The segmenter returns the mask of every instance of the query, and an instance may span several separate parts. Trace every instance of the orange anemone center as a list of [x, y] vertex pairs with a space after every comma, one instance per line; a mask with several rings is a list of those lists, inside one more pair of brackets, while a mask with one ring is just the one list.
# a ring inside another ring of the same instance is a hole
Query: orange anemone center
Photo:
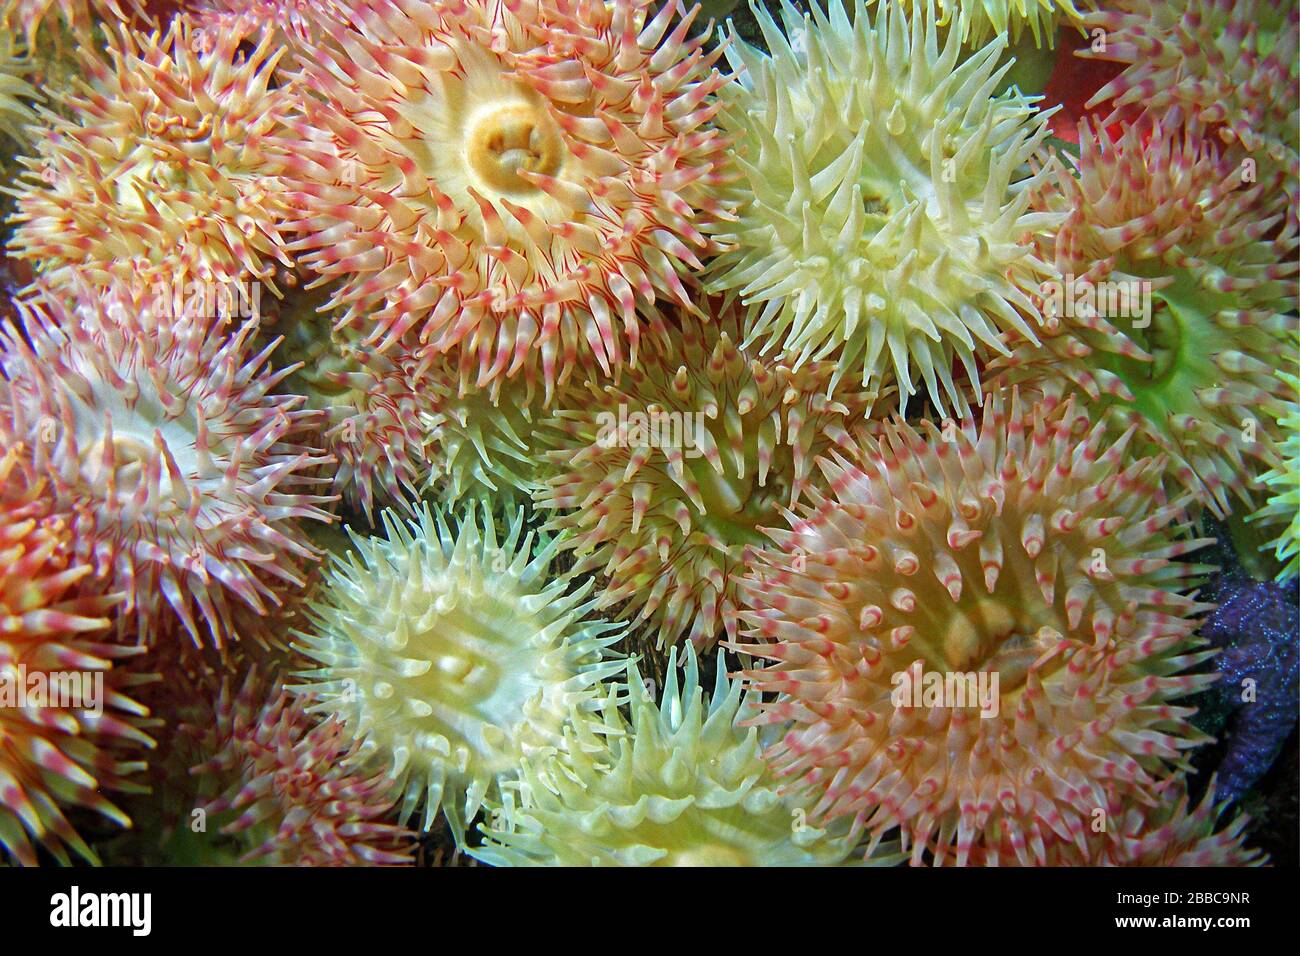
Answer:
[[503, 193], [522, 193], [534, 191], [538, 188], [520, 173], [526, 172], [551, 176], [559, 169], [563, 155], [563, 143], [556, 125], [540, 105], [516, 103], [494, 111], [486, 116], [471, 129], [468, 139], [468, 163], [484, 183]]

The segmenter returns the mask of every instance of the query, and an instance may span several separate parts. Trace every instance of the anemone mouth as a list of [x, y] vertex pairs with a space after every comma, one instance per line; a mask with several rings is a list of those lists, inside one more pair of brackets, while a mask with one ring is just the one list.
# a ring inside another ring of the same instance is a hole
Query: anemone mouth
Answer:
[[524, 195], [541, 192], [523, 173], [554, 176], [562, 166], [565, 150], [559, 129], [541, 102], [520, 100], [512, 103], [494, 104], [475, 113], [467, 122], [465, 146], [466, 162], [479, 182], [494, 192], [509, 195]]
[[1037, 662], [1058, 645], [1061, 634], [1044, 615], [1032, 613], [1029, 603], [986, 597], [977, 598], [961, 613], [953, 614], [932, 652], [926, 655], [932, 667], [956, 673], [984, 673], [998, 676], [998, 692], [1004, 703], [1013, 702], [1024, 688], [1031, 668], [1042, 678], [1054, 668], [1051, 661]]
[[1128, 320], [1124, 333], [1135, 345], [1150, 356], [1150, 360], [1136, 359], [1113, 353], [1112, 360], [1116, 371], [1128, 384], [1144, 389], [1160, 388], [1167, 385], [1186, 365], [1185, 349], [1188, 340], [1194, 333], [1187, 326], [1195, 319], [1188, 313], [1184, 295], [1191, 289], [1179, 289], [1185, 283], [1178, 281], [1172, 288], [1151, 294], [1149, 322], [1143, 322], [1141, 316], [1134, 316]]
[[[516, 758], [515, 748], [524, 720], [520, 704], [531, 699], [546, 673], [544, 665], [509, 651], [509, 639], [491, 623], [511, 613], [525, 596], [489, 579], [461, 580], [439, 574], [404, 590], [404, 603], [412, 614], [398, 623], [381, 616], [370, 623], [387, 640], [378, 653], [363, 653], [374, 678], [363, 682], [360, 695], [369, 713], [364, 722], [379, 724], [389, 719], [396, 708], [403, 708], [418, 721], [410, 731], [414, 741], [444, 737], [452, 747], [465, 746], [474, 754], [475, 760], [494, 773], [509, 767]], [[384, 664], [396, 652], [403, 662], [393, 669]], [[573, 676], [577, 669], [566, 669], [562, 679]]]
[[[131, 402], [124, 401], [108, 382], [98, 381], [92, 386], [90, 405], [74, 402], [74, 410], [77, 457], [82, 474], [104, 493], [112, 492], [112, 499], [123, 503], [141, 492], [156, 496], [157, 507], [167, 510], [177, 491], [171, 473], [173, 464], [186, 481], [201, 476], [202, 470], [196, 444], [197, 423], [188, 408], [177, 415], [168, 414], [157, 396], [143, 391]], [[157, 468], [156, 488], [147, 488], [150, 468]], [[165, 455], [156, 446], [157, 434], [165, 444]]]
[[1146, 379], [1153, 384], [1163, 383], [1172, 375], [1178, 366], [1183, 344], [1183, 329], [1176, 310], [1164, 298], [1157, 298], [1153, 304], [1150, 328], [1136, 331], [1135, 337], [1139, 345], [1153, 357], [1153, 362], [1149, 363]]
[[[137, 436], [114, 434], [111, 439], [105, 437], [96, 442], [87, 452], [86, 461], [94, 468], [106, 472], [103, 476], [107, 480], [111, 471], [112, 483], [119, 497], [130, 497], [145, 483], [149, 460], [155, 455], [152, 444]], [[159, 476], [160, 490], [165, 493], [170, 487], [170, 476], [164, 467]], [[112, 463], [107, 469], [103, 464], [106, 460]]]
[[497, 682], [497, 668], [487, 657], [462, 649], [444, 649], [434, 658], [434, 665], [442, 676], [454, 686], [467, 688], [476, 691], [491, 692]]
[[156, 194], [183, 188], [187, 185], [187, 178], [180, 168], [173, 163], [158, 158], [149, 146], [140, 144], [126, 159], [117, 176], [112, 192], [118, 207], [138, 213], [144, 212], [144, 196], [153, 199]]
[[1152, 422], [1164, 421], [1169, 411], [1184, 406], [1189, 395], [1220, 382], [1221, 372], [1211, 359], [1214, 353], [1229, 345], [1229, 341], [1209, 318], [1217, 312], [1233, 308], [1232, 302], [1224, 294], [1201, 288], [1192, 277], [1180, 273], [1168, 286], [1151, 294], [1149, 324], [1142, 322], [1135, 315], [1125, 326], [1123, 335], [1150, 358], [1142, 358], [1103, 348], [1096, 353], [1101, 366], [1117, 375], [1133, 393], [1136, 405]]
[[892, 206], [888, 198], [882, 190], [864, 189], [862, 196], [863, 211], [867, 218], [868, 227], [872, 234], [879, 231], [889, 220], [892, 214]]
[[741, 476], [726, 468], [720, 474], [703, 456], [685, 461], [685, 466], [695, 479], [704, 508], [701, 513], [687, 498], [687, 507], [691, 510], [693, 523], [728, 545], [751, 545], [762, 548], [768, 540], [759, 527], [779, 523], [781, 505], [789, 500], [789, 487], [778, 475], [768, 473], [765, 485], [759, 485], [754, 474]]
[[[480, 648], [474, 644], [458, 644], [443, 640], [431, 648], [432, 665], [438, 676], [438, 682], [446, 696], [467, 701], [489, 701], [497, 694], [507, 676], [489, 647]], [[490, 723], [500, 722], [503, 715], [483, 713], [483, 717]]]

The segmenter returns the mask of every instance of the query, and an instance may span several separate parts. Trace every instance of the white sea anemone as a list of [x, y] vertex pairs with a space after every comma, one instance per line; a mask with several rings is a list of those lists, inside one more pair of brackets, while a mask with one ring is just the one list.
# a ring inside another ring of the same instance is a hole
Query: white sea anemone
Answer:
[[315, 555], [296, 529], [299, 519], [330, 520], [318, 506], [331, 499], [310, 494], [304, 472], [329, 460], [295, 441], [314, 425], [316, 414], [299, 409], [303, 398], [272, 393], [287, 372], [270, 373], [265, 366], [273, 347], [253, 353], [254, 321], [227, 332], [218, 318], [187, 311], [174, 316], [171, 303], [117, 284], [98, 290], [82, 283], [71, 298], [46, 289], [18, 305], [24, 329], [0, 328], [0, 427], [28, 445], [38, 472], [48, 475], [59, 506], [73, 515], [77, 556], [126, 595], [121, 625], [133, 624], [142, 640], [151, 641], [170, 614], [180, 621], [196, 642], [225, 643], [239, 632], [237, 611], [246, 607], [250, 626], [282, 602], [281, 589], [302, 586], [302, 563]]

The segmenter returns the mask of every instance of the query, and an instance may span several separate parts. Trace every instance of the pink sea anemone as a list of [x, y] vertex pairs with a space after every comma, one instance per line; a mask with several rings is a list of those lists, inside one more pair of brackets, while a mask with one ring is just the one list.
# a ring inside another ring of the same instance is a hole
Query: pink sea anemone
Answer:
[[[75, 558], [70, 521], [58, 511], [22, 446], [0, 442], [0, 849], [20, 864], [35, 865], [39, 845], [63, 863], [69, 862], [68, 850], [91, 863], [99, 860], [65, 816], [67, 808], [86, 808], [123, 827], [131, 822], [109, 799], [106, 792], [139, 789], [130, 779], [145, 766], [134, 754], [153, 745], [138, 724], [147, 711], [122, 692], [130, 685], [115, 663], [136, 656], [138, 650], [105, 643], [95, 635], [106, 630], [117, 598], [82, 589], [93, 568]], [[57, 700], [50, 696], [58, 688], [67, 689], [66, 672], [100, 683], [101, 713], [95, 714], [94, 690], [83, 682], [81, 703]], [[22, 702], [8, 695], [23, 694]]]
[[335, 15], [340, 8], [337, 0], [201, 0], [188, 9], [203, 40], [213, 44], [231, 36], [256, 42], [268, 35], [274, 37], [277, 45], [290, 45], [318, 38], [318, 31], [315, 25], [323, 15]]
[[386, 349], [411, 330], [438, 352], [460, 347], [474, 357], [479, 386], [538, 362], [548, 391], [578, 368], [609, 374], [636, 354], [642, 328], [638, 312], [661, 296], [691, 306], [679, 272], [716, 248], [711, 236], [728, 210], [711, 189], [720, 182], [725, 141], [710, 125], [724, 77], [712, 68], [721, 51], [705, 52], [705, 36], [686, 39], [695, 14], [674, 23], [681, 6], [674, 0], [650, 17], [651, 0], [463, 0], [437, 5], [404, 0], [367, 0], [351, 8], [346, 25], [320, 24], [326, 38], [304, 54], [306, 83], [315, 91], [292, 163], [301, 206], [302, 261], [326, 279], [341, 279], [331, 303], [344, 311], [339, 322], [364, 329], [367, 344]]
[[170, 281], [184, 288], [193, 283], [234, 285], [265, 280], [274, 292], [275, 265], [293, 266], [281, 234], [288, 208], [278, 170], [287, 121], [299, 100], [290, 88], [270, 85], [271, 73], [283, 53], [269, 36], [249, 53], [240, 52], [238, 36], [222, 36], [210, 50], [200, 49], [189, 21], [178, 16], [164, 35], [145, 35], [123, 28], [107, 35], [105, 57], [88, 44], [78, 47], [78, 60], [87, 82], [52, 88], [53, 110], [41, 113], [47, 127], [36, 136], [35, 155], [22, 159], [26, 169], [18, 194], [10, 256], [30, 261], [51, 284], [63, 282], [73, 266], [99, 280]]
[[[1215, 804], [1215, 783], [1212, 779], [1200, 802], [1193, 807], [1185, 774], [1179, 773], [1157, 786], [1154, 800], [1148, 804], [1114, 790], [1109, 793], [1106, 805], [1094, 811], [1093, 822], [1079, 843], [1050, 839], [1042, 849], [1047, 866], [1159, 867], [1182, 866], [1210, 867], [1263, 865], [1266, 859], [1261, 852], [1245, 846], [1245, 831], [1251, 817], [1235, 813], [1222, 829], [1217, 826], [1227, 804]], [[1004, 833], [1002, 843], [976, 847], [972, 853], [972, 863], [997, 864], [1016, 860], [1015, 849]]]
[[[1175, 560], [1208, 542], [1186, 539], [1176, 517], [1188, 499], [1152, 508], [1163, 465], [1126, 455], [1132, 432], [1112, 444], [1069, 403], [1052, 411], [1026, 411], [1015, 394], [987, 398], [983, 420], [914, 427], [898, 420], [852, 454], [820, 462], [830, 490], [788, 516], [792, 530], [770, 532], [781, 550], [762, 552], [746, 588], [746, 651], [772, 663], [745, 672], [757, 690], [775, 695], [759, 722], [790, 726], [767, 756], [795, 791], [816, 797], [812, 819], [850, 818], [877, 838], [898, 826], [914, 862], [968, 862], [992, 851], [1026, 865], [1042, 865], [1053, 840], [1075, 844], [1083, 852], [1093, 809], [1108, 807], [1111, 787], [1149, 799], [1183, 752], [1204, 739], [1187, 720], [1193, 710], [1169, 702], [1206, 686], [1214, 676], [1183, 673], [1209, 656], [1197, 648], [1195, 615], [1208, 607], [1183, 594], [1208, 568]], [[984, 701], [932, 694], [963, 675], [983, 675], [994, 693]]]
[[1150, 804], [1128, 803], [1113, 797], [1109, 810], [1110, 834], [1088, 833], [1088, 853], [1080, 855], [1070, 851], [1063, 854], [1060, 863], [1065, 865], [1166, 867], [1171, 866], [1219, 867], [1226, 866], [1258, 866], [1267, 861], [1263, 854], [1245, 846], [1245, 832], [1251, 817], [1235, 813], [1223, 828], [1216, 826], [1227, 805], [1215, 803], [1215, 782], [1212, 778], [1199, 804], [1191, 805], [1186, 776], [1179, 774], [1160, 785], [1156, 801]]
[[310, 494], [303, 471], [329, 460], [294, 440], [317, 425], [317, 414], [301, 410], [302, 398], [272, 394], [286, 372], [268, 373], [266, 363], [273, 346], [255, 354], [250, 347], [255, 322], [227, 331], [219, 319], [191, 311], [172, 316], [170, 303], [119, 285], [96, 291], [82, 284], [73, 300], [47, 289], [19, 305], [25, 328], [0, 331], [0, 409], [3, 431], [27, 443], [36, 471], [49, 475], [58, 506], [71, 514], [76, 556], [126, 596], [123, 611], [148, 642], [167, 613], [174, 614], [197, 643], [204, 642], [203, 627], [218, 647], [235, 632], [235, 610], [242, 605], [262, 617], [282, 600], [276, 588], [301, 586], [300, 564], [315, 555], [294, 526], [299, 519], [330, 520], [318, 506], [331, 499]]
[[1300, 233], [1273, 204], [1277, 177], [1253, 179], [1240, 151], [1223, 148], [1203, 137], [1198, 123], [1182, 124], [1176, 110], [1162, 118], [1131, 125], [1119, 137], [1089, 124], [1081, 125], [1077, 176], [1063, 173], [1038, 202], [1065, 215], [1047, 255], [1063, 279], [1050, 294], [1040, 346], [1021, 342], [1009, 358], [994, 360], [1002, 382], [1031, 383], [1054, 401], [1067, 389], [1087, 395], [1089, 412], [1109, 425], [1115, 437], [1135, 425], [1134, 453], [1165, 455], [1172, 465], [1166, 475], [1175, 495], [1187, 490], [1219, 516], [1232, 510], [1231, 496], [1251, 507], [1259, 472], [1278, 465], [1286, 431], [1278, 425], [1298, 396], [1277, 370], [1277, 356], [1291, 347], [1298, 293]]
[[61, 23], [73, 32], [84, 36], [89, 34], [97, 17], [126, 22], [131, 11], [138, 12], [141, 8], [141, 0], [0, 0], [0, 28], [8, 31], [21, 29], [27, 49], [34, 48], [38, 40], [40, 28], [52, 14], [56, 14]]
[[224, 682], [210, 724], [188, 728], [200, 750], [212, 754], [189, 771], [220, 792], [200, 807], [220, 828], [220, 832], [248, 848], [239, 862], [309, 866], [398, 865], [411, 863], [416, 834], [384, 819], [395, 815], [397, 792], [392, 780], [383, 770], [367, 774], [350, 768], [358, 746], [340, 721], [332, 717], [320, 721], [308, 715], [304, 698], [292, 696], [250, 669], [238, 688]]
[[1080, 54], [1126, 64], [1125, 71], [1098, 91], [1087, 104], [1091, 107], [1112, 100], [1116, 116], [1131, 105], [1162, 112], [1178, 109], [1211, 128], [1227, 143], [1237, 143], [1261, 165], [1282, 173], [1290, 205], [1295, 203], [1300, 185], [1300, 101], [1295, 94], [1300, 78], [1300, 11], [1291, 0], [1113, 0], [1106, 9], [1084, 15], [1084, 27], [1103, 42], [1095, 42]]

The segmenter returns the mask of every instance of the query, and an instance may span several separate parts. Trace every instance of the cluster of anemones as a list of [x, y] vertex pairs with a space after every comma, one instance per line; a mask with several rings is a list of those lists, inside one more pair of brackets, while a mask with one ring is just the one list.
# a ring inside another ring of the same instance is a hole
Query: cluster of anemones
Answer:
[[[1225, 105], [1293, 77], [1296, 16], [1235, 14], [1217, 0], [1181, 0], [1178, 37], [1156, 40], [1169, 16], [1060, 0], [840, 0], [755, 15], [765, 49], [711, 32], [676, 0], [205, 0], [152, 33], [90, 20], [114, 0], [59, 3], [83, 83], [67, 86], [25, 45], [0, 64], [0, 128], [30, 139], [9, 248], [36, 275], [0, 345], [0, 668], [76, 665], [113, 682], [110, 715], [0, 713], [0, 850], [19, 861], [94, 855], [63, 814], [80, 806], [126, 822], [107, 794], [135, 786], [131, 749], [163, 744], [148, 768], [167, 797], [132, 813], [168, 859], [314, 864], [409, 864], [418, 823], [493, 865], [952, 863], [1046, 865], [1248, 864], [1243, 815], [1221, 825], [1213, 794], [1188, 783], [1188, 752], [1205, 741], [1187, 698], [1212, 683], [1213, 653], [1198, 636], [1198, 511], [1256, 513], [1287, 573], [1295, 573], [1297, 380], [1273, 365], [1297, 341], [1294, 101]], [[1084, 123], [1077, 159], [1057, 160], [1045, 110], [1015, 82], [1008, 40], [1049, 45], [1068, 22], [1110, 31], [1091, 51], [1131, 65], [1107, 90], [1122, 130]], [[1073, 297], [1074, 284], [1136, 284], [1149, 323]], [[1189, 57], [1195, 76], [1170, 70], [1170, 52], [1219, 26], [1242, 52]], [[51, 0], [0, 0], [0, 17], [34, 35]], [[122, 689], [154, 672], [159, 734]], [[746, 655], [735, 674], [717, 644]], [[1138, 99], [1163, 108], [1131, 122]]]

